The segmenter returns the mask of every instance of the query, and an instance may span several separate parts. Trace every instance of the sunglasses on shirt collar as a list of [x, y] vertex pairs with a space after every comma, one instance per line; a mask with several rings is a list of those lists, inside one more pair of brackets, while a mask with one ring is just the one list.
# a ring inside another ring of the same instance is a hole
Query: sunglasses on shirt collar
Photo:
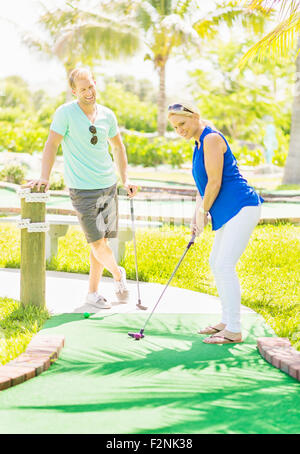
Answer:
[[93, 125], [92, 124], [89, 128], [89, 130], [93, 135], [90, 141], [92, 143], [90, 144], [96, 145], [98, 141], [98, 139], [96, 135], [97, 131], [95, 126]]
[[195, 113], [181, 104], [172, 104], [174, 105], [169, 105], [168, 107], [168, 111], [176, 111], [178, 112], [183, 111], [191, 113]]

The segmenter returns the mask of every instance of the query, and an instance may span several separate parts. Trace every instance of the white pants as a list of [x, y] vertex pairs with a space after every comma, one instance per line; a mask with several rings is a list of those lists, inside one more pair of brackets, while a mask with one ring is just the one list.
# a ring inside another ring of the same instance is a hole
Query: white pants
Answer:
[[256, 206], [249, 206], [243, 207], [237, 215], [232, 218], [216, 232], [215, 238], [209, 261], [212, 271], [214, 275], [218, 292], [222, 305], [222, 323], [226, 324], [226, 330], [233, 332], [241, 332], [240, 313], [241, 294], [239, 281], [235, 269], [237, 262], [244, 251], [251, 235], [260, 218], [261, 212], [261, 205]]

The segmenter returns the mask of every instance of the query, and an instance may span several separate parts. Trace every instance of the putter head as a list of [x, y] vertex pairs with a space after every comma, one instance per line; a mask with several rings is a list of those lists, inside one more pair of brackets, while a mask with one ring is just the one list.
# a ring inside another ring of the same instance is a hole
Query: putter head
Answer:
[[145, 337], [143, 333], [143, 330], [142, 330], [138, 333], [129, 332], [128, 335], [136, 340], [139, 340]]
[[149, 308], [143, 305], [140, 303], [140, 302], [136, 304], [136, 307], [141, 310], [146, 310]]

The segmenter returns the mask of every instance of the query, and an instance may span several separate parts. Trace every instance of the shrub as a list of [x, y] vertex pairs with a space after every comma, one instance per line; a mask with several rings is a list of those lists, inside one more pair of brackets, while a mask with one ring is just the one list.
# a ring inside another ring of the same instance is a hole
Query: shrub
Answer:
[[7, 164], [2, 170], [0, 173], [0, 180], [5, 181], [12, 183], [18, 184], [22, 184], [24, 180], [25, 176], [25, 170], [23, 166], [16, 164], [14, 164], [10, 163], [12, 164]]
[[238, 141], [233, 141], [229, 142], [232, 151], [237, 160], [239, 165], [256, 166], [264, 162], [265, 162], [264, 152], [262, 146], [251, 150], [250, 148], [245, 145], [241, 146], [239, 145]]
[[20, 81], [11, 81], [6, 79], [4, 82], [3, 79], [0, 83], [0, 87], [2, 95], [0, 98], [0, 108], [7, 108], [5, 107], [13, 108], [18, 107], [25, 111], [27, 111], [32, 108], [31, 94], [26, 83], [21, 85]]
[[29, 119], [18, 123], [13, 123], [6, 121], [0, 123], [0, 148], [14, 152], [23, 152], [30, 153], [42, 151], [48, 135], [48, 129], [39, 126], [34, 120]]
[[43, 103], [37, 112], [37, 122], [40, 126], [49, 130], [55, 111], [58, 107], [66, 102], [65, 95], [64, 91], [57, 97], [51, 100], [47, 99], [45, 103]]
[[[240, 165], [256, 166], [265, 162], [265, 154], [264, 145], [260, 145], [256, 148], [251, 150], [246, 145], [240, 146], [238, 141], [233, 141], [233, 139], [230, 143], [233, 152]], [[285, 164], [286, 158], [288, 153], [289, 137], [288, 135], [284, 135], [283, 131], [278, 127], [276, 131], [276, 135], [278, 142], [278, 148], [274, 152], [272, 162], [275, 165], [283, 167]]]
[[129, 162], [134, 165], [155, 166], [162, 164], [169, 164], [175, 167], [179, 167], [184, 162], [192, 159], [193, 148], [191, 144], [181, 140], [174, 141], [163, 137], [147, 138], [149, 137], [140, 136], [132, 134], [123, 134], [123, 140], [126, 147]]
[[286, 160], [288, 153], [290, 136], [283, 133], [282, 129], [278, 128], [277, 128], [276, 132], [276, 136], [278, 141], [278, 146], [277, 150], [274, 151], [274, 154], [272, 159], [272, 163], [283, 168], [285, 165]]
[[62, 190], [65, 188], [65, 184], [64, 179], [62, 174], [58, 173], [53, 173], [50, 180], [50, 184], [49, 189], [52, 190]]
[[138, 96], [125, 90], [121, 83], [111, 83], [106, 85], [105, 89], [98, 93], [99, 102], [112, 110], [116, 114], [119, 125], [123, 126], [127, 129], [131, 129], [139, 131], [150, 132], [156, 131], [157, 127], [157, 107], [154, 103], [140, 101]]
[[0, 122], [14, 122], [21, 121], [19, 120], [25, 118], [25, 113], [19, 108], [15, 108], [11, 107], [13, 108], [1, 108], [0, 111]]

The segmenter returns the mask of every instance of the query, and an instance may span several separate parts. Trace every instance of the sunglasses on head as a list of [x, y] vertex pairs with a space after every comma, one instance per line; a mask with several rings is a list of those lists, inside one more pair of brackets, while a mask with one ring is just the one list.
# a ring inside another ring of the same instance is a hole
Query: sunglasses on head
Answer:
[[90, 141], [92, 143], [90, 144], [96, 145], [98, 141], [98, 139], [96, 135], [97, 131], [95, 126], [91, 125], [89, 128], [89, 130], [93, 135], [93, 136]]
[[168, 111], [176, 111], [180, 112], [181, 111], [185, 111], [191, 113], [195, 113], [189, 109], [185, 107], [181, 104], [172, 104], [174, 105], [169, 105], [168, 107]]

